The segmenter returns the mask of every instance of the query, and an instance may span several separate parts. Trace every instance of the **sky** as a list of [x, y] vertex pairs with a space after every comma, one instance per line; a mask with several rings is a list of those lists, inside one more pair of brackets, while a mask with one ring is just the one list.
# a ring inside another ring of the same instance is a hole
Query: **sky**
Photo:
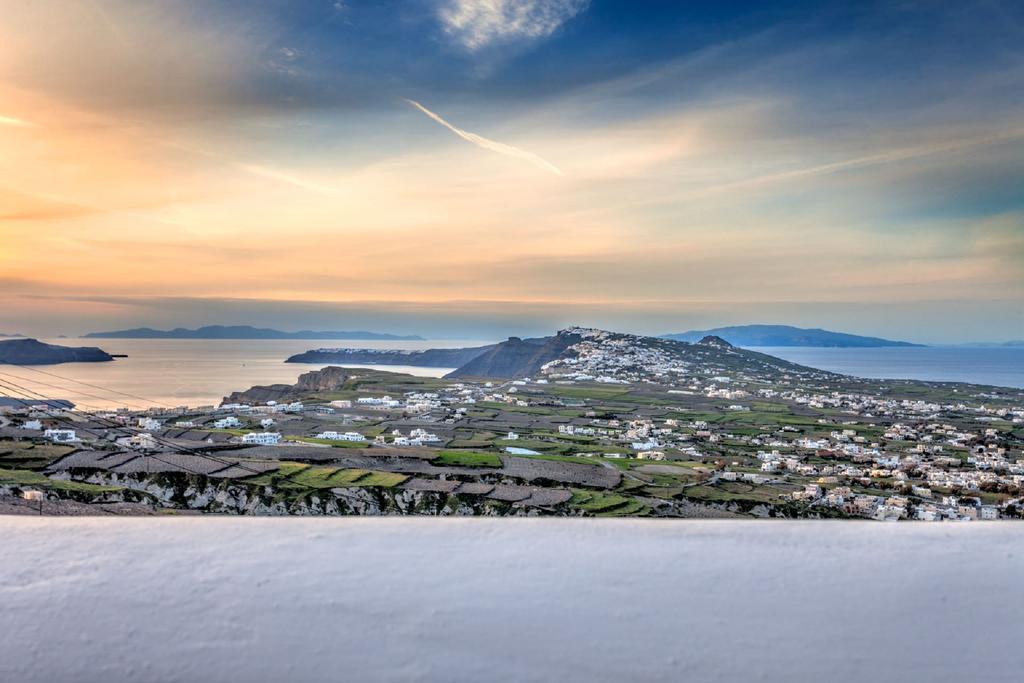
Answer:
[[146, 325], [254, 324], [289, 329], [366, 329], [450, 339], [543, 334], [574, 323], [649, 334], [733, 324], [786, 323], [933, 343], [1024, 339], [1024, 4], [1009, 1], [713, 2], [598, 0], [5, 0], [0, 19], [0, 332], [50, 336]]

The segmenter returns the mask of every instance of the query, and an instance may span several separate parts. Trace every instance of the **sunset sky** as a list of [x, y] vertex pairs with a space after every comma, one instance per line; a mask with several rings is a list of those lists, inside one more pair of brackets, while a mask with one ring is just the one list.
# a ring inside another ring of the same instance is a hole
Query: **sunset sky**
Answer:
[[1018, 2], [652, 2], [589, 0], [431, 0], [389, 1], [4, 0], [0, 21], [0, 331], [55, 335], [143, 325], [257, 324], [282, 328], [363, 329], [442, 337], [545, 333], [574, 322], [648, 334], [753, 322], [789, 323], [929, 342], [994, 341], [1024, 337], [1024, 5]]

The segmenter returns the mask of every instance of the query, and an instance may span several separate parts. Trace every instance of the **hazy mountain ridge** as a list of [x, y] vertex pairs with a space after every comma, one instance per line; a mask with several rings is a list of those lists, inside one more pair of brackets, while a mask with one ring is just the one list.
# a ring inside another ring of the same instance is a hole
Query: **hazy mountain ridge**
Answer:
[[660, 335], [664, 338], [678, 341], [695, 342], [709, 335], [718, 336], [737, 346], [854, 348], [905, 347], [921, 347], [925, 345], [874, 337], [835, 332], [818, 328], [801, 328], [785, 325], [766, 325], [756, 324], [714, 328], [707, 330], [692, 330], [687, 332]]
[[953, 348], [1019, 348], [1024, 347], [1024, 340], [1010, 340], [1003, 342], [978, 342], [944, 345]]
[[288, 332], [267, 328], [258, 328], [250, 326], [232, 326], [212, 325], [195, 329], [177, 328], [170, 330], [158, 330], [146, 327], [114, 331], [87, 333], [84, 338], [174, 339], [293, 339], [378, 340], [422, 340], [422, 337], [415, 335], [399, 335], [362, 331], [321, 331], [303, 330], [296, 332]]
[[291, 363], [334, 363], [366, 365], [402, 365], [423, 367], [458, 368], [494, 348], [495, 344], [487, 346], [447, 349], [407, 350], [377, 349], [315, 349], [291, 356], [284, 362]]

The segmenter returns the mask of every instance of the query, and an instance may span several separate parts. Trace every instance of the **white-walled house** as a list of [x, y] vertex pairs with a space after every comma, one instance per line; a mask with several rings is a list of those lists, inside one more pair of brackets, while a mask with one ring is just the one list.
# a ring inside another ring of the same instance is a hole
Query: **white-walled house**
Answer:
[[281, 439], [281, 434], [274, 432], [251, 432], [244, 435], [242, 438], [243, 443], [249, 444], [268, 445], [277, 445]]
[[216, 420], [213, 424], [214, 429], [220, 429], [237, 428], [241, 424], [237, 417], [233, 416], [229, 416]]
[[365, 436], [357, 432], [349, 432], [341, 433], [331, 430], [329, 431], [325, 431], [315, 435], [314, 438], [326, 440], [348, 441], [357, 442], [362, 442], [366, 440]]
[[994, 520], [999, 519], [999, 511], [997, 507], [990, 505], [984, 505], [980, 507], [980, 518], [983, 520]]
[[76, 442], [80, 439], [77, 438], [76, 431], [72, 429], [48, 429], [44, 431], [43, 436], [51, 440], [56, 443], [71, 443]]
[[159, 445], [152, 434], [147, 432], [141, 432], [128, 437], [124, 437], [117, 440], [118, 444], [128, 448], [146, 450], [156, 450]]

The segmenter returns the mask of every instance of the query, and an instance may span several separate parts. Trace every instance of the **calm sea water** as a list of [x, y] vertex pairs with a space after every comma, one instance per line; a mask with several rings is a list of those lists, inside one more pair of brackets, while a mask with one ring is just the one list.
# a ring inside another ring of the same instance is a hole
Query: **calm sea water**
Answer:
[[860, 348], [755, 347], [754, 350], [808, 366], [861, 377], [885, 379], [909, 379], [964, 382], [1016, 388], [1024, 388], [1024, 348], [916, 347]]
[[[243, 390], [257, 384], [293, 383], [300, 374], [323, 367], [319, 364], [285, 364], [284, 360], [294, 354], [314, 348], [335, 347], [402, 349], [449, 348], [484, 345], [488, 342], [456, 340], [406, 341], [242, 340], [179, 340], [69, 339], [43, 340], [69, 346], [99, 346], [109, 353], [129, 356], [104, 363], [74, 363], [46, 366], [34, 366], [36, 370], [61, 376], [53, 377], [25, 368], [0, 365], [0, 379], [18, 384], [46, 397], [71, 400], [83, 409], [129, 407], [137, 409], [155, 407], [152, 403], [113, 393], [124, 392], [168, 406], [194, 406], [215, 404], [232, 391]], [[378, 366], [382, 369], [422, 376], [442, 376], [452, 369], [397, 366]], [[76, 380], [114, 391], [104, 391], [69, 381]]]
[[[47, 397], [71, 400], [84, 409], [126, 406], [139, 409], [153, 407], [153, 403], [115, 393], [119, 391], [168, 406], [217, 404], [228, 393], [258, 384], [293, 383], [301, 373], [325, 366], [314, 364], [284, 364], [290, 355], [314, 348], [335, 347], [401, 349], [450, 348], [481, 345], [488, 342], [459, 340], [397, 341], [245, 340], [134, 340], [54, 339], [45, 341], [66, 345], [100, 346], [110, 353], [128, 355], [109, 363], [78, 363], [35, 367], [58, 378], [23, 368], [0, 365], [0, 379], [19, 384]], [[897, 348], [857, 349], [760, 347], [756, 350], [806, 365], [857, 376], [875, 378], [904, 378], [939, 381], [956, 381], [1024, 388], [1024, 349], [946, 348]], [[441, 376], [451, 369], [398, 366], [376, 366], [382, 369], [424, 376]], [[87, 383], [103, 389], [78, 384], [69, 380]]]

